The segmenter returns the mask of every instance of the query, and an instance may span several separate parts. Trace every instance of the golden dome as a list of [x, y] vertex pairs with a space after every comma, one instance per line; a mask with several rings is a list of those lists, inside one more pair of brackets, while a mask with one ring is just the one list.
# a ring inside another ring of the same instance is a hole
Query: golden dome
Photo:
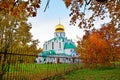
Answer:
[[58, 24], [57, 26], [56, 24], [55, 31], [58, 32], [64, 32], [64, 26], [60, 24]]

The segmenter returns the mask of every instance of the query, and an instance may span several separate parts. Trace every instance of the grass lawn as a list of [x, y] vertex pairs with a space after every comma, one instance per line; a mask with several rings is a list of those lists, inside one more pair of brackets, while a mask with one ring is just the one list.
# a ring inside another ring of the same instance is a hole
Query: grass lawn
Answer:
[[92, 69], [83, 69], [77, 70], [62, 76], [53, 78], [52, 80], [120, 80], [120, 67], [116, 67], [118, 68], [106, 68]]
[[79, 64], [38, 64], [32, 63], [34, 64], [11, 64], [9, 69], [4, 76], [5, 80], [7, 79], [8, 80], [39, 80], [53, 76], [61, 74], [63, 74], [76, 68], [79, 67]]
[[[83, 69], [75, 70], [77, 68], [83, 66], [80, 64], [13, 64], [15, 65], [10, 65], [10, 69], [9, 70], [5, 75], [5, 80], [39, 80], [53, 76], [57, 76], [50, 79], [46, 79], [49, 80], [120, 80], [120, 63], [117, 67], [113, 68], [106, 68], [90, 69]], [[70, 72], [68, 72], [72, 70], [73, 70], [75, 71]], [[63, 74], [65, 73], [67, 72], [67, 74]], [[57, 75], [61, 74], [60, 75], [60, 76]], [[61, 75], [62, 73], [62, 77]]]
[[69, 74], [68, 74], [63, 77], [67, 80], [120, 80], [120, 69], [113, 69], [99, 70], [95, 69], [97, 70], [93, 70], [83, 69], [84, 70], [79, 70]]

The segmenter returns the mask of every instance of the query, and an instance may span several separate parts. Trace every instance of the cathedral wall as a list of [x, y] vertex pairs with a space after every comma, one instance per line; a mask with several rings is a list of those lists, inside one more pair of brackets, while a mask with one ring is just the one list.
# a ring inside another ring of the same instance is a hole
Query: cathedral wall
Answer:
[[65, 53], [69, 55], [75, 50], [73, 49], [65, 49]]
[[46, 51], [46, 43], [44, 43], [43, 46], [43, 51]]
[[[64, 43], [62, 39], [59, 39], [55, 40], [53, 39], [49, 41], [44, 43], [43, 47], [43, 51], [46, 51], [53, 50], [57, 53], [64, 53]], [[47, 48], [46, 49], [46, 47], [47, 47]]]
[[54, 44], [54, 48], [55, 52], [58, 50], [58, 40], [55, 40]]
[[64, 42], [60, 39], [59, 41], [58, 39], [56, 46], [57, 46], [56, 53], [60, 54], [58, 53], [64, 53]]

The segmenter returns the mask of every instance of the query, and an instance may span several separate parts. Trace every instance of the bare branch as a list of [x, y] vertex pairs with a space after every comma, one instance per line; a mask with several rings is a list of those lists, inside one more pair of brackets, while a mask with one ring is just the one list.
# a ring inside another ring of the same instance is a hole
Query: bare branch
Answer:
[[90, 0], [89, 1], [88, 3], [87, 0], [85, 0], [86, 4], [84, 5], [87, 5], [92, 1]]
[[92, 1], [90, 0], [89, 1], [88, 3], [87, 0], [85, 0], [84, 12], [85, 12], [86, 6]]
[[49, 5], [50, 0], [48, 0], [45, 8], [44, 11], [44, 13]]

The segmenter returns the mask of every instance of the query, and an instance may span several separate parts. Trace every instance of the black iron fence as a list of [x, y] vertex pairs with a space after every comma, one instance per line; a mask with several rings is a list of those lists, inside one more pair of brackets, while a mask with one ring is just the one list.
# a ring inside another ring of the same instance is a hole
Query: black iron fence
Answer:
[[[79, 62], [75, 63], [36, 63], [36, 61], [35, 61], [38, 56], [39, 55], [34, 55], [22, 54], [14, 53], [0, 52], [0, 80], [45, 80], [50, 78], [51, 77], [65, 74], [76, 69], [79, 69], [81, 67]], [[68, 59], [72, 59], [73, 61], [73, 57], [72, 57]], [[74, 59], [79, 59], [76, 57], [74, 57]], [[66, 57], [58, 57], [61, 58], [61, 59]], [[43, 57], [45, 56], [40, 56]], [[51, 57], [54, 58], [56, 57]]]

